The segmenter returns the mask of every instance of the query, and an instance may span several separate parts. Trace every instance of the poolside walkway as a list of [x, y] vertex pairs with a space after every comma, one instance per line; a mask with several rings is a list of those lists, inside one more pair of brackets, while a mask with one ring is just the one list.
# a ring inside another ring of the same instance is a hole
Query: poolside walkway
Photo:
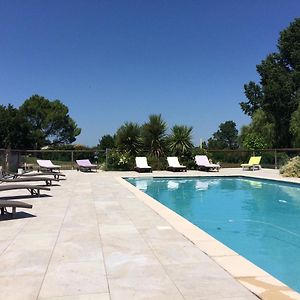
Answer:
[[[141, 176], [134, 172], [111, 172], [83, 173], [75, 171], [65, 171], [68, 180], [60, 182], [59, 186], [52, 187], [45, 197], [29, 198], [24, 191], [12, 192], [1, 192], [1, 197], [18, 194], [21, 200], [33, 204], [33, 210], [23, 210], [28, 214], [20, 213], [24, 218], [0, 221], [0, 298], [8, 300], [45, 299], [99, 300], [116, 299], [166, 299], [245, 300], [258, 299], [244, 286], [256, 284], [249, 277], [239, 273], [235, 276], [225, 271], [228, 259], [218, 252], [220, 248], [212, 247], [206, 238], [202, 239], [205, 234], [191, 224], [135, 189], [122, 181], [121, 176]], [[278, 284], [279, 293], [268, 299], [299, 299], [298, 294]], [[279, 176], [274, 169], [247, 173], [272, 178]], [[195, 175], [217, 175], [213, 173], [190, 171], [174, 175], [186, 176]], [[240, 174], [241, 170], [225, 169], [218, 174], [227, 175]], [[233, 251], [225, 247], [221, 247], [227, 256], [236, 256]], [[159, 176], [173, 176], [172, 172], [153, 172]], [[260, 286], [260, 291], [266, 300], [271, 294], [263, 294], [267, 286]], [[215, 255], [209, 254], [213, 250]]]

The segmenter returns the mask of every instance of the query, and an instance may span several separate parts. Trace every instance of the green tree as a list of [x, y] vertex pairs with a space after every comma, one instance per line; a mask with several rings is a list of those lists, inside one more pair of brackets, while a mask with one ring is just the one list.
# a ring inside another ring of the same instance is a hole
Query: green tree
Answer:
[[171, 133], [168, 139], [168, 142], [169, 148], [172, 154], [178, 156], [183, 156], [189, 154], [193, 148], [194, 147], [192, 141], [192, 127], [190, 127], [182, 125], [176, 125], [171, 129]]
[[220, 124], [219, 126], [219, 130], [213, 134], [212, 139], [211, 137], [208, 141], [208, 148], [213, 149], [237, 149], [238, 147], [238, 131], [236, 128], [236, 123], [233, 121], [227, 121], [225, 122]]
[[[239, 138], [240, 143], [245, 149], [255, 150], [248, 147], [254, 147], [254, 143], [257, 145], [258, 149], [271, 148], [274, 146], [275, 138], [275, 125], [272, 116], [266, 113], [261, 109], [259, 109], [253, 113], [252, 122], [247, 126], [242, 126], [241, 131]], [[258, 146], [260, 143], [260, 147]]]
[[241, 102], [240, 105], [245, 114], [253, 116], [255, 111], [261, 109], [272, 118], [274, 126], [274, 147], [289, 147], [292, 143], [292, 134], [290, 128], [290, 123], [292, 114], [297, 108], [300, 101], [300, 36], [300, 19], [296, 18], [289, 26], [289, 27], [281, 32], [278, 42], [278, 53], [270, 53], [257, 67], [257, 71], [260, 77], [260, 81], [259, 85], [251, 81], [248, 85], [245, 85], [245, 94], [248, 100], [247, 102]]
[[140, 151], [142, 147], [141, 130], [140, 126], [136, 123], [130, 122], [126, 122], [117, 130], [116, 137], [116, 145], [118, 149], [129, 154], [129, 155], [133, 157], [137, 155]]
[[20, 111], [9, 104], [7, 107], [0, 104], [0, 148], [23, 149], [31, 149], [33, 145], [33, 140], [30, 134], [30, 125], [25, 118], [20, 112]]
[[248, 82], [250, 83], [244, 85], [245, 94], [248, 100], [247, 102], [241, 102], [240, 105], [245, 114], [246, 114], [252, 117], [255, 111], [261, 107], [263, 99], [263, 93], [260, 85], [259, 85], [252, 81]]
[[111, 149], [115, 148], [115, 141], [114, 137], [109, 134], [105, 135], [103, 135], [99, 141], [99, 144], [97, 146], [98, 149], [102, 150]]
[[245, 149], [252, 150], [256, 150], [263, 149], [267, 146], [266, 145], [262, 136], [256, 134], [250, 133], [248, 134], [247, 134], [243, 141], [243, 146]]
[[163, 155], [165, 151], [166, 135], [167, 125], [166, 123], [162, 118], [160, 114], [158, 115], [150, 115], [149, 117], [149, 121], [143, 125], [142, 130], [142, 134], [143, 138], [144, 146], [149, 152], [151, 154], [158, 158]]
[[292, 145], [295, 147], [300, 147], [300, 105], [299, 105], [297, 110], [292, 114], [291, 119], [290, 127], [290, 131], [292, 135]]
[[68, 144], [74, 142], [81, 131], [77, 126], [73, 119], [69, 115], [68, 108], [60, 100], [51, 101], [39, 95], [33, 95], [23, 103], [19, 109], [22, 114], [30, 125], [30, 133], [35, 142], [35, 148], [39, 148], [46, 145]]

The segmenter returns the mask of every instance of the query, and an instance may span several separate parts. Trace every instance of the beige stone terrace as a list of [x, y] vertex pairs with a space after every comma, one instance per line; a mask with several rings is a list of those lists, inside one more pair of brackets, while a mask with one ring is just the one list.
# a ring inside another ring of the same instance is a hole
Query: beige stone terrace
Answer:
[[[243, 171], [236, 169], [223, 169], [218, 173], [209, 173], [191, 170], [186, 173], [158, 172], [151, 174], [140, 174], [133, 172], [111, 172], [85, 173], [74, 171], [64, 171], [68, 178], [39, 198], [31, 198], [23, 191], [1, 192], [1, 197], [18, 195], [20, 200], [33, 204], [33, 210], [19, 209], [19, 218], [0, 221], [0, 299], [49, 299], [100, 300], [111, 299], [196, 299], [219, 300], [223, 299], [242, 300], [258, 299], [253, 293], [264, 299], [300, 299], [300, 296], [262, 270], [252, 264], [193, 225], [126, 182], [120, 177], [125, 176], [192, 176], [243, 175], [277, 179], [281, 178], [277, 170]], [[300, 182], [299, 178], [290, 181]]]

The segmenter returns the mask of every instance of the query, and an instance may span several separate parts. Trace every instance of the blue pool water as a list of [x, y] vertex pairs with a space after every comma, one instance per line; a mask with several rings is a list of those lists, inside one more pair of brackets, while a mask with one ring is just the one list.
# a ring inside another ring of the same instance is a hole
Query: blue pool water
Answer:
[[127, 178], [129, 182], [188, 220], [240, 254], [245, 257], [294, 289], [300, 292], [300, 189], [298, 185], [265, 180], [259, 180], [235, 177], [225, 178], [198, 178]]

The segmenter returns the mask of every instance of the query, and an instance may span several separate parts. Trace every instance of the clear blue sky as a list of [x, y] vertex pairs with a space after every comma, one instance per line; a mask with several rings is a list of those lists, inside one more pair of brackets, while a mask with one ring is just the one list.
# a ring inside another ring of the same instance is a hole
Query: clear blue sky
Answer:
[[234, 120], [239, 128], [250, 121], [242, 112], [238, 103], [244, 100], [243, 85], [251, 80], [259, 81], [255, 68], [267, 54], [275, 51], [279, 33], [300, 15], [300, 0], [216, 0], [212, 1], [164, 0], [42, 0], [0, 0], [0, 104], [12, 104], [17, 107], [33, 94], [39, 94], [51, 100], [59, 99], [69, 107], [71, 116], [83, 130], [76, 142], [92, 146], [97, 144], [99, 138], [105, 134], [113, 134], [126, 120], [143, 124], [150, 114], [161, 114], [170, 127], [176, 124], [193, 126], [194, 143], [199, 144], [200, 137], [205, 140], [217, 130], [220, 123], [229, 120]]

